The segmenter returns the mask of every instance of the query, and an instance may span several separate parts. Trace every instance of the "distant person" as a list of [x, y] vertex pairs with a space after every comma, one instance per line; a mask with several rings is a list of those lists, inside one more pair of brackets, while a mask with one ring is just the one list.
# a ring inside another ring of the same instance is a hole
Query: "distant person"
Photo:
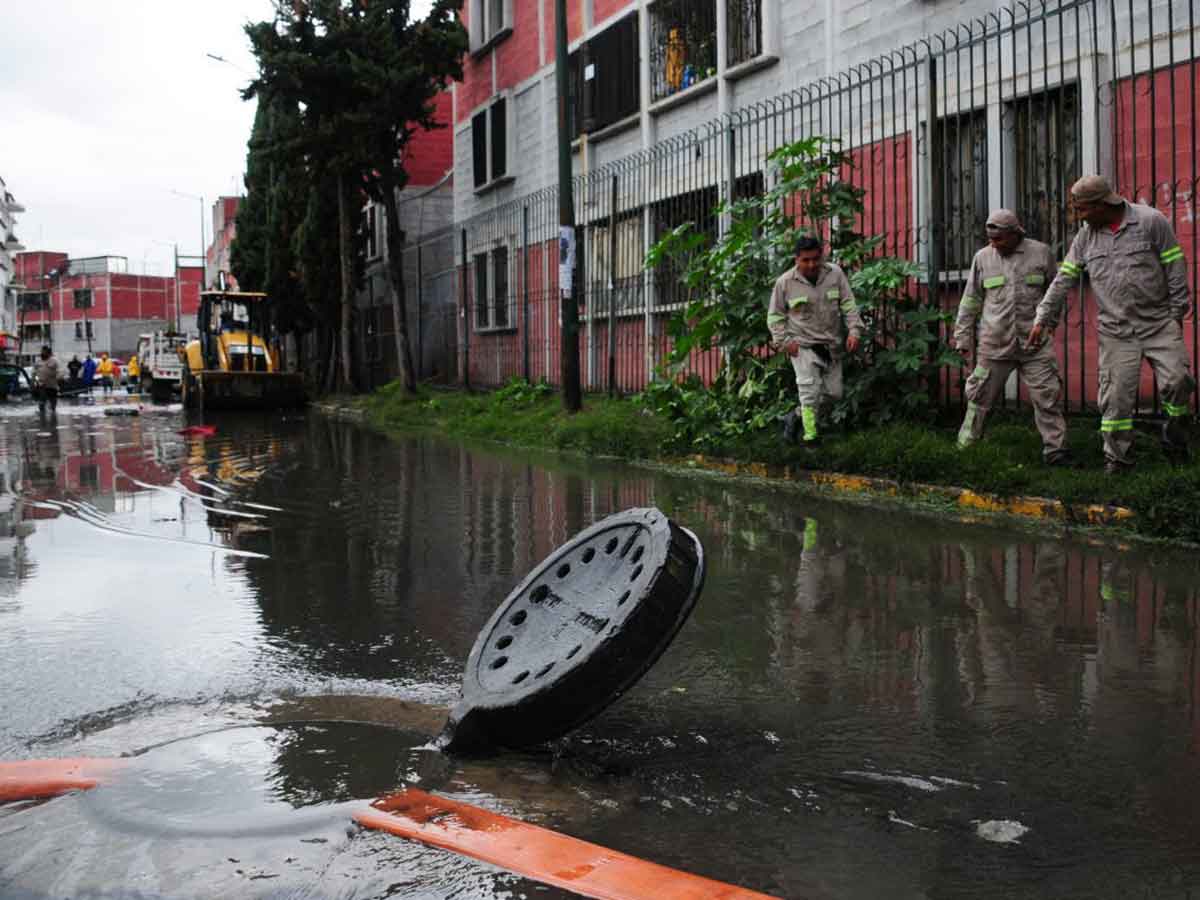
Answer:
[[83, 388], [88, 394], [92, 393], [93, 386], [96, 375], [97, 367], [97, 362], [89, 351], [83, 364], [82, 375]]
[[115, 374], [115, 370], [114, 365], [107, 352], [102, 352], [96, 374], [100, 377], [102, 386], [105, 394], [110, 393], [113, 389]]
[[48, 402], [52, 413], [56, 411], [61, 373], [60, 364], [57, 358], [53, 356], [49, 346], [42, 346], [40, 353], [40, 357], [35, 366], [35, 377], [37, 385], [37, 395], [39, 410], [39, 414], [44, 414]]
[[134, 390], [138, 385], [140, 381], [140, 364], [138, 356], [135, 354], [131, 356], [127, 365], [127, 382], [130, 391]]
[[991, 212], [985, 225], [988, 245], [975, 254], [958, 309], [954, 338], [956, 349], [965, 357], [976, 351], [976, 365], [963, 390], [968, 406], [957, 440], [960, 449], [971, 445], [981, 438], [988, 413], [1002, 396], [1011, 372], [1019, 371], [1032, 401], [1035, 422], [1042, 439], [1044, 462], [1049, 465], [1069, 465], [1070, 457], [1066, 447], [1066, 423], [1063, 410], [1062, 384], [1054, 351], [1049, 342], [1032, 349], [1027, 344], [1038, 304], [1047, 285], [1054, 280], [1058, 269], [1051, 247], [1027, 237], [1016, 214], [1003, 208]]
[[76, 353], [67, 365], [68, 375], [68, 388], [77, 390], [80, 385], [80, 372], [83, 366]]
[[785, 440], [794, 441], [802, 426], [802, 444], [808, 447], [816, 446], [819, 439], [817, 416], [822, 400], [840, 398], [842, 394], [842, 352], [853, 353], [858, 348], [863, 330], [863, 323], [847, 278], [842, 269], [824, 259], [822, 240], [806, 234], [797, 240], [794, 248], [795, 264], [776, 281], [769, 303], [767, 321], [773, 345], [789, 355], [796, 377], [799, 407], [784, 419]]

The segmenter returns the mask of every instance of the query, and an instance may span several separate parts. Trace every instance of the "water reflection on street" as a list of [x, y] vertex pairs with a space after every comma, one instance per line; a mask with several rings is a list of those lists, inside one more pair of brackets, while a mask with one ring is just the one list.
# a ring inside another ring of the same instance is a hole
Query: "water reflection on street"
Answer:
[[[1200, 889], [1200, 763], [1197, 559], [1194, 553], [1093, 543], [809, 498], [785, 489], [456, 445], [429, 438], [394, 441], [315, 415], [214, 418], [215, 434], [186, 434], [178, 407], [105, 416], [106, 406], [63, 406], [55, 419], [12, 405], [0, 418], [0, 758], [146, 752], [119, 786], [36, 805], [0, 805], [0, 895], [568, 897], [453, 855], [347, 827], [346, 803], [414, 783], [666, 864], [784, 897], [1119, 896], [1184, 897]], [[558, 545], [604, 514], [653, 503], [699, 534], [710, 559], [708, 582], [694, 615], [657, 666], [611, 710], [554, 747], [471, 762], [448, 760], [429, 749], [478, 628], [522, 576]]]

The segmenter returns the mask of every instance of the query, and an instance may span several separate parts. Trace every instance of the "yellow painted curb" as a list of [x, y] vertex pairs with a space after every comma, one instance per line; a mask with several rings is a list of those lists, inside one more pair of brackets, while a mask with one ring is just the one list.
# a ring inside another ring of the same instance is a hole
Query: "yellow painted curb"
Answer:
[[690, 465], [731, 475], [738, 474], [806, 483], [835, 493], [917, 497], [929, 499], [938, 498], [949, 501], [966, 510], [1010, 515], [1038, 520], [1058, 521], [1075, 524], [1102, 525], [1128, 524], [1135, 516], [1133, 510], [1123, 507], [1098, 504], [1065, 504], [1056, 499], [1026, 496], [1009, 497], [972, 491], [968, 489], [918, 483], [902, 484], [896, 480], [805, 469], [791, 466], [772, 466], [758, 462], [748, 463], [696, 454], [685, 458]]

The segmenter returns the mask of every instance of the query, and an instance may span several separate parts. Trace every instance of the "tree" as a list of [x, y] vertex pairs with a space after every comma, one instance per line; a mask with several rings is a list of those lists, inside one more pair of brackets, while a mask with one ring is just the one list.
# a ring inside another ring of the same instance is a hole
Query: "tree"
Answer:
[[415, 390], [415, 374], [408, 335], [402, 264], [404, 238], [396, 198], [409, 179], [404, 167], [407, 146], [418, 129], [436, 127], [432, 101], [450, 78], [461, 78], [461, 58], [467, 47], [466, 33], [453, 14], [461, 8], [461, 0], [436, 0], [427, 19], [414, 23], [409, 20], [410, 0], [313, 0], [305, 4], [277, 0], [276, 20], [246, 27], [260, 66], [260, 75], [243, 93], [247, 98], [263, 94], [297, 104], [303, 128], [291, 143], [292, 152], [304, 154], [316, 168], [328, 172], [338, 186], [342, 387], [350, 383], [350, 330], [353, 301], [353, 237], [356, 230], [358, 188], [383, 205], [388, 224], [388, 273], [392, 286], [398, 357], [405, 388]]

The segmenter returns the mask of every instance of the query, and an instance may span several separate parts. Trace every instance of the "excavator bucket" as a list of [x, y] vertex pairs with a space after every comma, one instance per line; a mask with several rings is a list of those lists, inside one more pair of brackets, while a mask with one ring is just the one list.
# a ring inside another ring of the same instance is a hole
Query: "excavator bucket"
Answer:
[[302, 377], [297, 373], [236, 372], [205, 371], [197, 374], [196, 386], [199, 405], [206, 409], [268, 409], [301, 407], [307, 402]]

